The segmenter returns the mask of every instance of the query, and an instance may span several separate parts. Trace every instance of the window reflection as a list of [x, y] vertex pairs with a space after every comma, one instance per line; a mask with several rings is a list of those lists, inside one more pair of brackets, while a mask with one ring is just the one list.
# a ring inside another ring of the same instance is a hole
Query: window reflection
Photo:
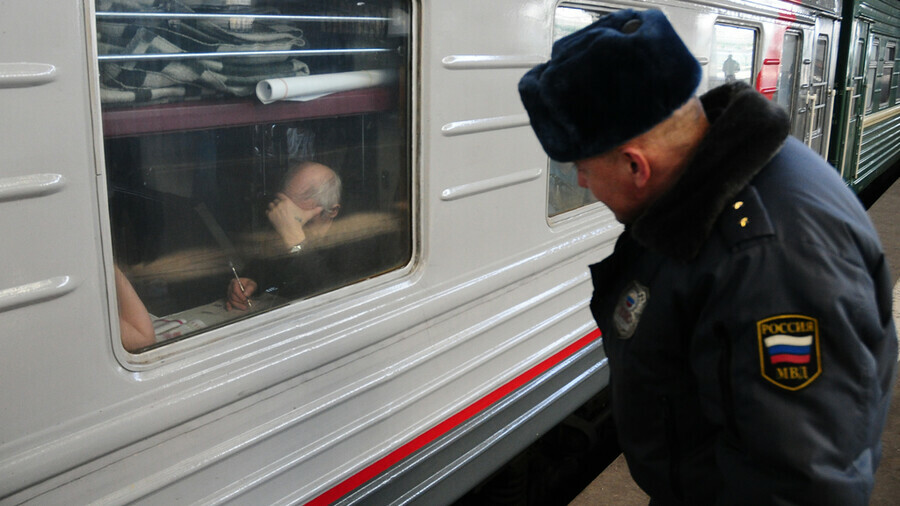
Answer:
[[[409, 4], [400, 0], [284, 2], [259, 0], [252, 2], [97, 0], [97, 29], [106, 172], [121, 329], [129, 328], [124, 306], [143, 308], [153, 325], [152, 341], [122, 337], [126, 350], [137, 352], [328, 291], [404, 266], [411, 256], [407, 82]], [[146, 334], [145, 320], [138, 318], [138, 328]]]

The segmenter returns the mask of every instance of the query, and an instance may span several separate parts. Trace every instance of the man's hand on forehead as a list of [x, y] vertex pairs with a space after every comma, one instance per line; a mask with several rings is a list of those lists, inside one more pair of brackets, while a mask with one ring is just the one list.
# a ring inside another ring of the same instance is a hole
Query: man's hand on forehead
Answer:
[[268, 204], [267, 217], [283, 240], [286, 245], [292, 246], [303, 242], [306, 238], [304, 227], [309, 221], [321, 214], [322, 210], [321, 206], [317, 206], [307, 209], [299, 206], [283, 193], [278, 193], [273, 201]]

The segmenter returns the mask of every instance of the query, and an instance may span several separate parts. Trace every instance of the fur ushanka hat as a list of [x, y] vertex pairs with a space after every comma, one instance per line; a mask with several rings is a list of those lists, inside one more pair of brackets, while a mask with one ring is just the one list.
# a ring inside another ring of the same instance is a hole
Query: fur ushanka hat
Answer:
[[545, 151], [552, 159], [563, 162], [579, 160], [601, 154], [649, 130], [691, 99], [701, 79], [701, 67], [660, 10], [637, 11], [623, 10], [609, 14], [590, 25], [557, 41], [553, 46], [551, 59], [527, 72], [519, 82], [519, 92], [536, 134]]

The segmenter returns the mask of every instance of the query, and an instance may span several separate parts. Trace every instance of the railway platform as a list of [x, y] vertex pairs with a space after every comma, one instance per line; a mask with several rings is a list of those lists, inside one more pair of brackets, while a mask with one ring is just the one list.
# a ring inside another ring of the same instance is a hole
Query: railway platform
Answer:
[[[568, 505], [571, 506], [604, 506], [608, 505], [625, 506], [648, 505], [649, 497], [640, 490], [631, 478], [624, 458], [620, 455]], [[874, 506], [889, 506], [896, 505], [900, 496], [900, 379], [895, 384], [888, 422], [883, 435], [882, 461], [876, 475], [876, 482], [870, 504]], [[891, 268], [892, 280], [894, 284], [894, 317], [900, 328], [900, 223], [897, 219], [900, 214], [900, 180], [897, 180], [869, 209], [869, 214], [879, 233]]]

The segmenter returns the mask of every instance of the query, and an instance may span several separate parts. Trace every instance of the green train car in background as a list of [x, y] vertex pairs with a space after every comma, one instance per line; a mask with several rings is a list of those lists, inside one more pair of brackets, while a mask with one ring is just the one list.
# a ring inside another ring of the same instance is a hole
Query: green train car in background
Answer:
[[894, 0], [857, 0], [844, 3], [836, 72], [836, 100], [832, 122], [832, 139], [828, 159], [839, 171], [849, 186], [859, 194], [871, 193], [865, 200], [869, 204], [881, 194], [875, 187], [884, 188], [896, 179], [900, 160], [900, 94], [898, 90], [900, 68], [897, 64], [897, 48], [900, 41], [900, 4]]

